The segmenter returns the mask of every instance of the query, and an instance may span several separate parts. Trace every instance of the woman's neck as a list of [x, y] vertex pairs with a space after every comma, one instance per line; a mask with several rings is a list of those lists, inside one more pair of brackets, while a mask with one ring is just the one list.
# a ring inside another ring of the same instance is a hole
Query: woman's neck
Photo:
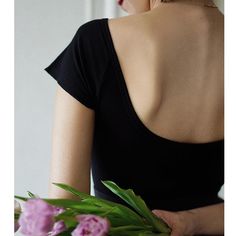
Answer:
[[158, 0], [150, 0], [150, 9], [152, 9], [161, 6], [159, 5], [167, 4], [171, 4], [173, 2], [175, 3], [196, 6], [211, 7], [215, 8], [217, 7], [212, 0], [162, 0], [164, 1]]

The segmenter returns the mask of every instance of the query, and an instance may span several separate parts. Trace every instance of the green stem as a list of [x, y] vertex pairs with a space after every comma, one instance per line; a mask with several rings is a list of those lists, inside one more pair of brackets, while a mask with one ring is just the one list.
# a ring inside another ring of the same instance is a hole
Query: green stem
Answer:
[[146, 227], [141, 226], [130, 225], [126, 226], [112, 227], [111, 227], [110, 231], [113, 232], [124, 231], [139, 230], [151, 230], [152, 228], [152, 226], [144, 226]]

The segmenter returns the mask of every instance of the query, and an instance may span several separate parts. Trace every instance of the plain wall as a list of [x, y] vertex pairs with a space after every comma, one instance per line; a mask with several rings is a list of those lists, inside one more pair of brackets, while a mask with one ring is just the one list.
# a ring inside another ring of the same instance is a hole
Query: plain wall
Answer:
[[[59, 0], [21, 0], [15, 2], [15, 106], [15, 136], [14, 140], [15, 144], [15, 195], [27, 196], [27, 190], [28, 190], [42, 197], [48, 197], [49, 172], [51, 153], [51, 138], [54, 102], [56, 87], [56, 81], [48, 74], [44, 70], [69, 43], [80, 25], [95, 18], [112, 17], [123, 15], [116, 5], [116, 1], [108, 0]], [[21, 235], [19, 232], [14, 235]]]

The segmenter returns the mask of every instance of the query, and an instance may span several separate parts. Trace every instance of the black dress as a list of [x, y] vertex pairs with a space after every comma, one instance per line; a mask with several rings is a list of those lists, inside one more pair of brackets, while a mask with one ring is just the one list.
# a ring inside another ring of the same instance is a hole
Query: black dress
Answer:
[[123, 188], [132, 188], [136, 194], [140, 195], [151, 209], [162, 209], [174, 211], [189, 209], [224, 202], [216, 195], [224, 182], [224, 140], [215, 141], [207, 143], [186, 143], [174, 141], [161, 137], [149, 130], [138, 117], [132, 105], [108, 26], [108, 18], [103, 18], [90, 21], [80, 26], [69, 44], [45, 70], [54, 78], [63, 89], [87, 107], [95, 111], [95, 126], [92, 159], [92, 171], [94, 183], [95, 195], [110, 200], [121, 202], [115, 195], [103, 186], [100, 180], [112, 180]]

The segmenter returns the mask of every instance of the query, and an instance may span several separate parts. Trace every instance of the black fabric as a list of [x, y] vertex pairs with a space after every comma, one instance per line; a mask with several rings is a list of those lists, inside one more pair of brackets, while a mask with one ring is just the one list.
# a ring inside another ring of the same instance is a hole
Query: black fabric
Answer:
[[151, 209], [163, 209], [175, 211], [194, 208], [222, 202], [224, 201], [216, 196], [224, 182], [224, 140], [205, 143], [183, 143], [170, 140], [153, 133], [141, 122], [132, 105], [110, 33], [107, 18], [103, 18], [90, 21], [81, 26], [68, 46], [45, 70], [54, 77], [65, 90], [84, 105], [95, 110], [95, 125], [92, 158], [92, 171], [96, 196], [123, 203], [101, 183], [101, 180], [112, 180], [123, 188], [132, 188], [136, 194], [141, 195]]
[[76, 99], [89, 108], [96, 110], [96, 104], [99, 98], [100, 86], [102, 85], [103, 75], [107, 69], [108, 63], [108, 59], [107, 52], [100, 47], [103, 46], [98, 43], [102, 41], [102, 36], [98, 29], [96, 24], [96, 20], [85, 23], [79, 27], [72, 40], [67, 46], [57, 57], [49, 66], [44, 69], [46, 71], [55, 79], [56, 79], [59, 85]]

